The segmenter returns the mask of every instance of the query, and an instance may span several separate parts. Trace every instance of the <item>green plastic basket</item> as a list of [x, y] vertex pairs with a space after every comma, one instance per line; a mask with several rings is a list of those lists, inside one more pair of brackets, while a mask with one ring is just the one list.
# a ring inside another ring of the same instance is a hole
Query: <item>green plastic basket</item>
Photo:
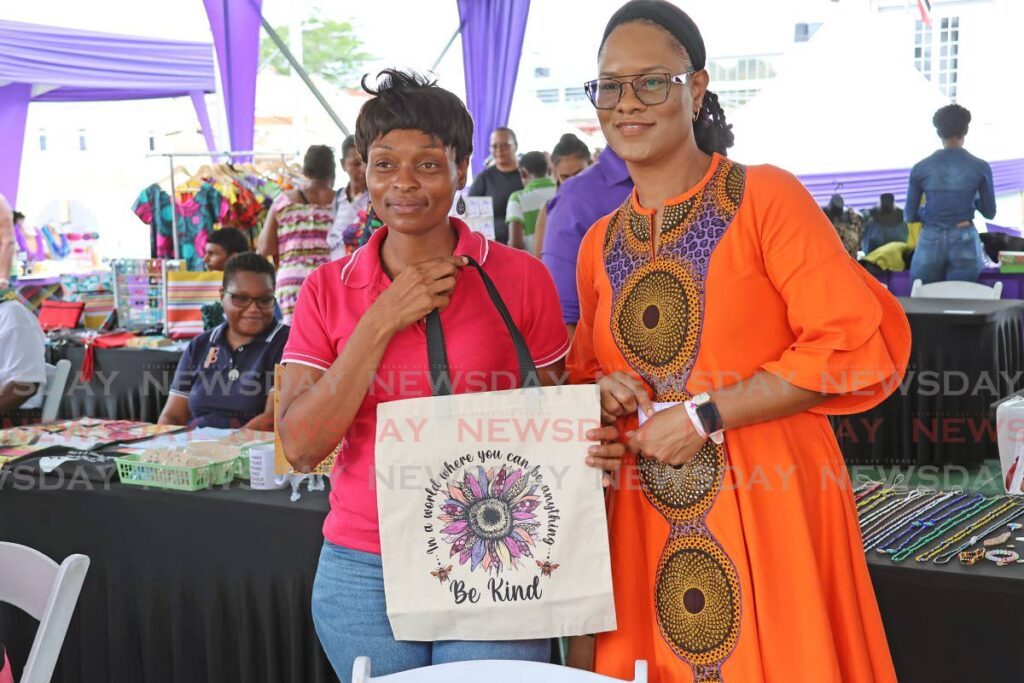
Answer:
[[251, 467], [250, 466], [250, 460], [247, 449], [237, 460], [237, 466], [235, 472], [235, 476], [239, 479], [248, 481], [250, 478]]
[[212, 485], [223, 485], [232, 482], [237, 466], [237, 459], [206, 465], [191, 467], [139, 462], [140, 455], [129, 455], [115, 459], [121, 484], [144, 486], [185, 491], [195, 491], [208, 488]]

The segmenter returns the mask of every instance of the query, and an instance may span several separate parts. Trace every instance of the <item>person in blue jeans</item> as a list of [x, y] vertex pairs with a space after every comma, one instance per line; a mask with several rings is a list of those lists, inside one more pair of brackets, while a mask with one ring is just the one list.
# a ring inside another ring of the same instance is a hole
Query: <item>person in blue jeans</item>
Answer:
[[[923, 226], [910, 267], [911, 280], [921, 279], [923, 283], [951, 280], [976, 281], [982, 267], [982, 246], [973, 222], [976, 209], [987, 219], [995, 218], [996, 207], [992, 172], [988, 163], [972, 155], [963, 148], [971, 117], [970, 111], [960, 105], [952, 104], [939, 109], [932, 118], [944, 147], [915, 165], [911, 171], [905, 213], [907, 222], [922, 222]], [[926, 205], [921, 206], [922, 194]]]
[[[448, 214], [457, 194], [465, 185], [473, 138], [472, 117], [458, 97], [420, 74], [387, 69], [363, 88], [373, 97], [364, 103], [355, 123], [355, 144], [367, 165], [366, 180], [371, 202], [383, 223], [358, 250], [317, 268], [303, 283], [294, 312], [292, 334], [281, 360], [286, 369], [279, 390], [279, 428], [286, 457], [296, 470], [310, 472], [340, 445], [331, 476], [330, 510], [323, 528], [325, 538], [312, 591], [312, 619], [323, 649], [343, 683], [349, 680], [355, 658], [369, 656], [374, 674], [380, 676], [441, 663], [488, 659], [548, 662], [552, 646], [549, 639], [500, 640], [484, 627], [472, 635], [479, 640], [398, 641], [388, 621], [384, 571], [390, 558], [383, 558], [376, 491], [384, 484], [376, 476], [377, 408], [380, 403], [432, 395], [423, 319], [436, 308], [442, 315], [447, 353], [461, 364], [452, 394], [518, 388], [517, 360], [510, 340], [492, 339], [497, 314], [486, 314], [490, 302], [484, 282], [470, 265], [471, 260], [486, 270], [522, 333], [544, 386], [558, 383], [570, 343], [562, 318], [555, 285], [543, 264], [531, 255], [487, 239]], [[441, 553], [461, 568], [471, 557]], [[483, 543], [468, 549], [484, 551]], [[444, 619], [439, 613], [423, 619]]]

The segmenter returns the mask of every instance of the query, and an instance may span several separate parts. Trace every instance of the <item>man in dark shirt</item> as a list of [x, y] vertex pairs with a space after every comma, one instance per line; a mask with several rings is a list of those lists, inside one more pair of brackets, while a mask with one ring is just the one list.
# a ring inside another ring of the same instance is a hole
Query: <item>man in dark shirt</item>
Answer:
[[515, 134], [510, 128], [502, 127], [494, 130], [491, 136], [491, 152], [494, 158], [494, 164], [475, 178], [468, 193], [469, 196], [488, 196], [492, 198], [494, 207], [495, 240], [503, 244], [509, 244], [509, 230], [505, 220], [508, 201], [512, 193], [523, 189], [523, 183], [519, 173], [517, 153], [518, 145]]
[[[970, 111], [960, 105], [952, 104], [939, 109], [932, 120], [943, 143], [943, 148], [915, 165], [910, 175], [905, 215], [908, 222], [923, 222], [922, 230], [910, 267], [912, 280], [921, 279], [923, 283], [951, 280], [976, 281], [982, 265], [982, 246], [972, 220], [977, 209], [987, 219], [994, 218], [996, 211], [993, 177], [989, 164], [967, 152], [963, 147], [971, 117]], [[923, 194], [926, 206], [920, 206]]]

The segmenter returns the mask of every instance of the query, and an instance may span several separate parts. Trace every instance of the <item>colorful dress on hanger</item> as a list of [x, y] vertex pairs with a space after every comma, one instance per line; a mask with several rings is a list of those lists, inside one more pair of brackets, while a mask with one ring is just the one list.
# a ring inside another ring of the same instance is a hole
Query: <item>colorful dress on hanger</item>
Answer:
[[[628, 455], [608, 501], [617, 631], [597, 635], [595, 662], [598, 673], [631, 680], [636, 659], [649, 662], [651, 683], [790, 681], [822, 683], [880, 683], [896, 679], [862, 546], [848, 473], [826, 416], [865, 412], [898, 387], [911, 350], [909, 325], [897, 300], [850, 258], [823, 212], [793, 176], [770, 166], [744, 168], [716, 154], [703, 181], [683, 195], [666, 202], [657, 252], [652, 246], [652, 211], [640, 206], [635, 191], [617, 211], [596, 223], [583, 240], [577, 264], [581, 314], [568, 360], [572, 381], [583, 384], [620, 370], [644, 382], [657, 402], [674, 402], [766, 371], [798, 387], [831, 395], [817, 407], [785, 418], [726, 431], [723, 446], [708, 441], [690, 464], [677, 469]], [[621, 434], [637, 428], [635, 416], [618, 422]]]
[[173, 211], [170, 196], [155, 183], [141, 191], [132, 207], [132, 211], [145, 223], [150, 226], [151, 246], [151, 258], [171, 258], [173, 251]]
[[189, 271], [204, 271], [203, 257], [208, 236], [210, 232], [220, 227], [219, 223], [227, 208], [227, 202], [219, 191], [209, 182], [203, 182], [195, 192], [180, 193], [176, 208], [178, 212], [179, 250], [178, 258], [185, 260]]
[[276, 294], [282, 313], [282, 323], [290, 325], [299, 291], [303, 282], [316, 267], [331, 260], [327, 237], [335, 220], [331, 205], [318, 205], [307, 203], [303, 193], [301, 202], [295, 202], [286, 194], [282, 194], [274, 203], [277, 212], [279, 255]]

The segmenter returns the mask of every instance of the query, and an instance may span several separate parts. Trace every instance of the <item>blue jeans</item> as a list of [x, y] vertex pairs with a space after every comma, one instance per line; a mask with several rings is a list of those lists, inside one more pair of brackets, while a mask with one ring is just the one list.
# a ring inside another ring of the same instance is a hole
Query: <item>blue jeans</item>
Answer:
[[910, 271], [911, 280], [921, 279], [924, 284], [950, 280], [976, 281], [981, 270], [982, 261], [982, 245], [973, 224], [965, 227], [926, 223], [923, 227], [911, 262]]
[[350, 680], [354, 660], [360, 656], [370, 657], [374, 677], [426, 666], [450, 662], [489, 659], [518, 660], [548, 662], [550, 658], [550, 640], [506, 641], [449, 641], [427, 642], [396, 641], [387, 618], [381, 560], [380, 556], [342, 547], [324, 541], [313, 589], [312, 604], [313, 621], [320, 641], [339, 679], [344, 683]]

